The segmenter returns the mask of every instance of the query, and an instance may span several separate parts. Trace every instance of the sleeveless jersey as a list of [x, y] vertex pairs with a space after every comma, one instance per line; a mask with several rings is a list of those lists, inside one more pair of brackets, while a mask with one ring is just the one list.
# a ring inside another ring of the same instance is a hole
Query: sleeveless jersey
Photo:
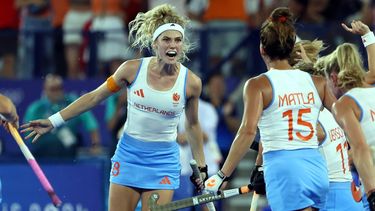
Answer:
[[353, 88], [344, 95], [351, 97], [356, 103], [361, 110], [360, 123], [362, 129], [365, 136], [367, 142], [371, 147], [373, 150], [375, 147], [375, 88]]
[[147, 82], [147, 73], [149, 63], [152, 57], [142, 59], [137, 75], [132, 84], [128, 86], [127, 95], [128, 107], [127, 120], [124, 128], [124, 132], [136, 139], [147, 141], [175, 141], [177, 136], [177, 127], [180, 116], [183, 112], [185, 106], [186, 96], [186, 88], [187, 68], [180, 64], [180, 71], [174, 85], [170, 90], [164, 91], [159, 91], [150, 87]]
[[320, 112], [319, 118], [318, 120], [322, 127], [325, 133], [325, 138], [319, 147], [319, 151], [325, 159], [327, 164], [328, 170], [329, 182], [349, 182], [353, 179], [350, 171], [348, 155], [348, 143], [346, 139], [345, 134], [342, 128], [338, 124], [335, 120], [333, 116], [328, 110], [324, 108], [324, 110]]
[[298, 70], [278, 70], [272, 69], [263, 74], [268, 78], [272, 87], [272, 91], [273, 95], [271, 103], [264, 109], [258, 125], [263, 146], [263, 154], [269, 151], [284, 150], [290, 150], [308, 148], [318, 148], [318, 143], [316, 135], [316, 125], [320, 109], [322, 105], [319, 95], [309, 74]]

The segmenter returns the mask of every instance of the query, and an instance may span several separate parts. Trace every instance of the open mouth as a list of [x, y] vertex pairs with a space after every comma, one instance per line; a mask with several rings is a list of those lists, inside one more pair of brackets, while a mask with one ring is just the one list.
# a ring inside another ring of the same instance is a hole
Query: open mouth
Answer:
[[175, 51], [169, 51], [165, 54], [169, 57], [176, 57], [177, 56], [177, 52]]

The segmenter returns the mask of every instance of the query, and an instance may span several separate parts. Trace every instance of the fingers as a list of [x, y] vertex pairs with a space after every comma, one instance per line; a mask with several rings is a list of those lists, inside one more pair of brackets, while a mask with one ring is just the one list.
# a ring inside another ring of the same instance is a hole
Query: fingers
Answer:
[[37, 134], [36, 131], [33, 131], [24, 138], [27, 139], [28, 139], [32, 137], [36, 134]]
[[37, 134], [32, 141], [32, 143], [34, 143], [38, 140], [41, 135], [39, 134]]
[[33, 127], [21, 125], [23, 126], [20, 127], [25, 129], [21, 130], [21, 133], [24, 133], [29, 131], [33, 131], [35, 129]]
[[353, 30], [346, 25], [347, 24], [341, 23], [341, 26], [347, 31], [353, 33]]
[[351, 27], [348, 27], [346, 24], [342, 23], [341, 24], [341, 25], [345, 30], [354, 34], [358, 34], [363, 35], [370, 31], [369, 27], [365, 24], [362, 22], [358, 20], [354, 20], [350, 23]]

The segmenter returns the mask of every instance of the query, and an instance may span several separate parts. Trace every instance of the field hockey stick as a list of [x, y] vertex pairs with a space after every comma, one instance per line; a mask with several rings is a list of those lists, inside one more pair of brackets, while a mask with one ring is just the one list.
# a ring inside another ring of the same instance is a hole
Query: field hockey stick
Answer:
[[204, 204], [211, 202], [236, 196], [243, 194], [250, 193], [248, 192], [252, 191], [252, 187], [250, 184], [237, 188], [230, 189], [224, 190], [219, 190], [218, 193], [212, 193], [204, 194], [179, 200], [175, 201], [162, 205], [157, 205], [157, 202], [159, 198], [159, 194], [155, 193], [152, 194], [149, 199], [148, 204], [150, 208], [151, 211], [168, 211], [175, 210], [188, 207]]
[[56, 194], [54, 190], [45, 175], [37, 162], [26, 145], [25, 144], [22, 139], [16, 128], [14, 128], [12, 124], [8, 123], [8, 127], [11, 134], [17, 143], [26, 159], [34, 172], [39, 180], [43, 187], [50, 197], [53, 203], [56, 207], [60, 206], [62, 202]]
[[[192, 159], [190, 162], [190, 165], [193, 171], [193, 175], [195, 178], [199, 178], [204, 182], [200, 173], [200, 171], [197, 164], [196, 160]], [[206, 204], [206, 208], [207, 207], [209, 211], [216, 211], [215, 206], [213, 202], [210, 202]], [[202, 194], [207, 194], [208, 192], [207, 190], [203, 189]]]
[[250, 211], [256, 211], [259, 197], [259, 193], [258, 195], [254, 190], [252, 200], [251, 202]]

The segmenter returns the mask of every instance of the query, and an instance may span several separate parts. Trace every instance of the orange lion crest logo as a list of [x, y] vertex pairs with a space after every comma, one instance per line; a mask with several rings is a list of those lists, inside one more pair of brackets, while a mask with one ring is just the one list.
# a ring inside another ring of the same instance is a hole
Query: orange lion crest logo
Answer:
[[178, 93], [174, 93], [173, 96], [173, 100], [174, 102], [178, 102], [180, 98], [180, 95]]

